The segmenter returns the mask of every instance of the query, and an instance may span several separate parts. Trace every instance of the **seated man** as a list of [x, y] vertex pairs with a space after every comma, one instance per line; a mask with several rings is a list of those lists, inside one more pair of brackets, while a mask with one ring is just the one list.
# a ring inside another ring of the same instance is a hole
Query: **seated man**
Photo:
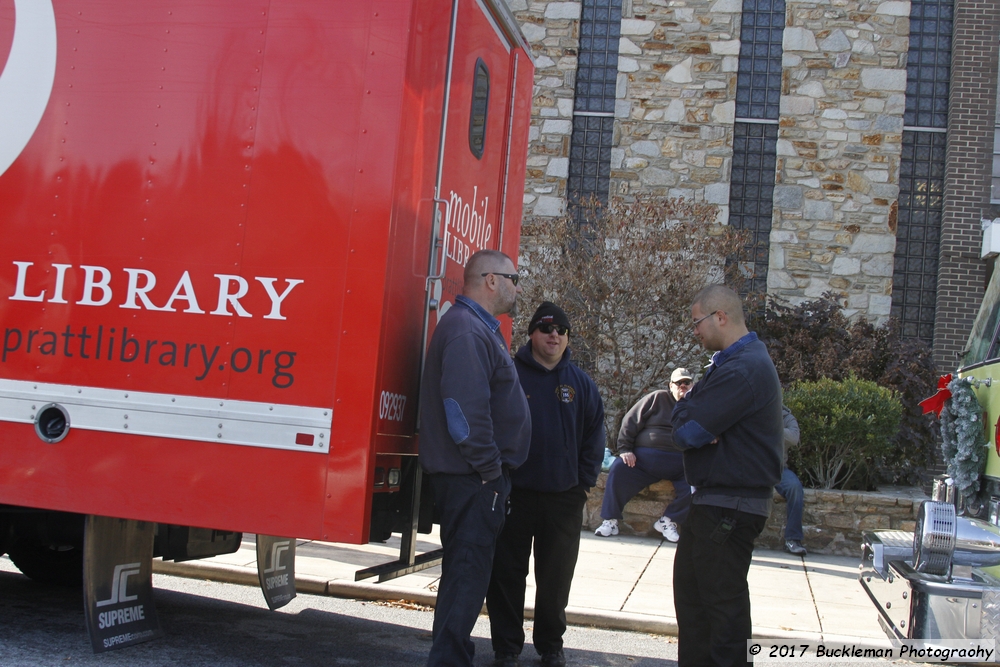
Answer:
[[619, 534], [618, 521], [622, 519], [622, 511], [627, 502], [647, 486], [664, 479], [674, 482], [675, 498], [665, 509], [663, 515], [653, 526], [671, 543], [679, 540], [678, 525], [688, 513], [691, 489], [685, 479], [682, 453], [674, 444], [672, 436], [671, 415], [674, 406], [692, 387], [692, 375], [686, 368], [676, 368], [671, 375], [669, 391], [657, 390], [645, 396], [626, 413], [618, 436], [617, 445], [620, 457], [614, 461], [608, 474], [601, 512], [603, 523], [594, 533], [599, 536], [610, 536]]
[[789, 409], [783, 405], [784, 437], [784, 460], [785, 464], [780, 482], [775, 486], [776, 492], [785, 499], [787, 515], [784, 534], [786, 551], [794, 555], [805, 556], [807, 551], [802, 542], [804, 536], [802, 527], [803, 507], [803, 487], [796, 474], [787, 467], [787, 456], [789, 448], [797, 446], [800, 440], [800, 431], [797, 421]]

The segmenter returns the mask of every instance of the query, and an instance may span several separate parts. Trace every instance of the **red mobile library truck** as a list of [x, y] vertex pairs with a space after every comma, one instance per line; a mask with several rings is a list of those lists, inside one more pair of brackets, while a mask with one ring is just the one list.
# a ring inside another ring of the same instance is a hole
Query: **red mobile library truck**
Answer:
[[[149, 556], [125, 556], [122, 545], [136, 545], [178, 561], [237, 549], [241, 533], [359, 543], [404, 531], [404, 551], [395, 571], [421, 566], [412, 550], [420, 494], [416, 433], [420, 361], [434, 323], [460, 289], [464, 261], [479, 248], [496, 248], [517, 257], [533, 77], [530, 50], [503, 0], [243, 0], [150, 2], [61, 0], [0, 0], [0, 546], [27, 575], [42, 579], [78, 578], [82, 559], [85, 584], [98, 608], [113, 608], [147, 577]], [[118, 630], [131, 612], [111, 616]]]

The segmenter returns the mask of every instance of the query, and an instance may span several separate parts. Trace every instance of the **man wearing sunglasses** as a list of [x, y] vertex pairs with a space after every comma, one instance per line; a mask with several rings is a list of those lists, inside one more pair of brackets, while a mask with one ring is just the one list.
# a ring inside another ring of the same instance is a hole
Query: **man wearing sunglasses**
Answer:
[[533, 643], [544, 667], [560, 667], [566, 664], [562, 638], [566, 628], [566, 608], [580, 544], [583, 508], [590, 488], [597, 482], [605, 446], [603, 403], [594, 381], [571, 361], [568, 346], [571, 327], [566, 312], [551, 302], [542, 302], [529, 323], [529, 340], [515, 355], [515, 365], [530, 408], [532, 425], [531, 444], [526, 462], [511, 474], [510, 512], [498, 542], [487, 599], [496, 667], [518, 666], [525, 639], [523, 614], [529, 558], [534, 547], [536, 592], [534, 608]]
[[751, 635], [751, 610], [747, 577], [755, 539], [762, 531], [769, 514], [775, 485], [781, 479], [784, 435], [781, 384], [765, 345], [746, 326], [740, 296], [723, 285], [711, 285], [698, 293], [691, 308], [693, 330], [706, 349], [715, 353], [702, 378], [675, 407], [672, 414], [673, 438], [683, 451], [686, 480], [694, 487], [689, 514], [681, 529], [674, 562], [673, 585], [678, 628], [678, 662], [681, 667], [712, 665], [721, 667], [747, 663], [747, 641]]
[[622, 520], [624, 507], [631, 499], [646, 487], [661, 480], [670, 480], [673, 484], [675, 496], [653, 527], [671, 543], [679, 540], [679, 527], [688, 513], [691, 488], [685, 479], [682, 450], [673, 442], [671, 416], [675, 404], [686, 395], [692, 384], [692, 374], [687, 368], [675, 368], [671, 375], [668, 391], [661, 390], [653, 391], [642, 398], [628, 411], [623, 419], [617, 441], [619, 457], [613, 463], [609, 471], [602, 503], [601, 516], [604, 521], [595, 531], [596, 536], [607, 537], [619, 534], [618, 522]]
[[510, 471], [523, 463], [528, 455], [531, 425], [527, 402], [496, 316], [512, 312], [519, 292], [513, 261], [500, 251], [482, 250], [472, 255], [465, 266], [463, 291], [439, 321], [429, 344], [421, 385], [419, 461], [434, 491], [435, 507], [444, 552], [433, 625], [433, 641], [427, 666], [472, 666], [475, 649], [470, 637], [486, 596], [497, 538], [503, 526], [510, 485]]

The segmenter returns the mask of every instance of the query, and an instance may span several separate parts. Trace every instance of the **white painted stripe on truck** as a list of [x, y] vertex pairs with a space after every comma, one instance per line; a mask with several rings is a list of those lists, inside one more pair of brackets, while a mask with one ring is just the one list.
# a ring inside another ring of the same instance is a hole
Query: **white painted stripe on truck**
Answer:
[[[33, 424], [39, 409], [50, 403], [60, 404], [69, 415], [70, 428], [134, 435], [139, 435], [307, 452], [328, 453], [333, 409], [133, 391], [0, 379], [0, 421]], [[313, 444], [296, 444], [296, 440], [308, 441], [311, 437]]]

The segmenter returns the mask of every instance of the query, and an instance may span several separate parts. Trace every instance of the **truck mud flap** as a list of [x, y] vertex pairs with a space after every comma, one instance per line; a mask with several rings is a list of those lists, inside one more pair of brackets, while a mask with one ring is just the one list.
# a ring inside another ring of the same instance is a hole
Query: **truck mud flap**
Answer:
[[155, 523], [88, 515], [85, 524], [84, 539], [83, 578], [84, 602], [86, 621], [94, 652], [99, 653], [163, 637], [153, 600], [152, 573], [152, 557]]
[[296, 597], [295, 574], [295, 539], [261, 535], [256, 535], [257, 568], [260, 586], [269, 609], [275, 610], [287, 604]]

